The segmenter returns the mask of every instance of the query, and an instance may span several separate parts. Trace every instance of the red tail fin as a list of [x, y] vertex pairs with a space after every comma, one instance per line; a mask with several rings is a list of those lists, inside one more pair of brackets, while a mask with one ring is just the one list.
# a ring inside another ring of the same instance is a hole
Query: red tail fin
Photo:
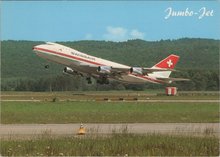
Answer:
[[171, 55], [161, 61], [155, 65], [154, 66], [154, 67], [163, 68], [173, 69], [177, 63], [179, 59], [179, 56], [171, 54]]

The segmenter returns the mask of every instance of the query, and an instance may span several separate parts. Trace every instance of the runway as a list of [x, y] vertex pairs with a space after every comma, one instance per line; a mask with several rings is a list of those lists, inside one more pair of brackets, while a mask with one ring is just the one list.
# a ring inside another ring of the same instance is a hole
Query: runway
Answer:
[[[99, 101], [114, 102], [142, 102], [157, 103], [176, 103], [174, 102], [179, 103], [219, 103], [220, 101], [220, 100], [174, 100], [170, 99], [168, 100], [97, 100]], [[1, 102], [44, 102], [46, 101], [40, 100], [26, 100], [22, 99], [24, 100], [1, 100]], [[71, 101], [78, 101], [82, 102], [87, 101], [85, 102], [90, 101], [92, 100], [76, 100], [72, 99], [74, 100], [68, 100]], [[67, 100], [59, 100], [60, 102], [64, 101], [64, 102]], [[97, 101], [95, 100], [94, 100], [92, 101]]]
[[[114, 124], [95, 124], [90, 123], [88, 124], [84, 124], [84, 126], [88, 135], [92, 134], [99, 135], [103, 135], [115, 133], [120, 133], [125, 132], [138, 134], [155, 133], [171, 134], [192, 135], [198, 136], [205, 135], [219, 135], [219, 123], [136, 123]], [[81, 124], [7, 124], [0, 124], [0, 138], [20, 137], [24, 137], [26, 136], [30, 137], [36, 135], [47, 134], [56, 136], [71, 135], [76, 135]]]

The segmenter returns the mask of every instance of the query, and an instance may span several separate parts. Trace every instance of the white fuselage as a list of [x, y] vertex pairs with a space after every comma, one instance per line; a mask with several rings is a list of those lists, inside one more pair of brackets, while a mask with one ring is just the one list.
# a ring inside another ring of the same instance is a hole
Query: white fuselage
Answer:
[[[37, 55], [50, 61], [58, 63], [64, 65], [82, 73], [85, 74], [92, 76], [98, 77], [100, 74], [99, 72], [95, 70], [91, 70], [89, 67], [107, 66], [120, 68], [124, 68], [128, 69], [131, 67], [129, 66], [117, 63], [100, 58], [96, 57], [80, 52], [76, 50], [59, 44], [52, 43], [48, 43], [36, 46], [32, 49], [36, 52]], [[136, 75], [128, 72], [127, 74], [124, 74], [119, 77], [110, 78], [110, 79], [114, 79], [120, 81], [130, 83], [143, 83], [147, 82], [156, 83], [164, 83], [163, 81], [159, 80], [158, 80], [152, 75]]]

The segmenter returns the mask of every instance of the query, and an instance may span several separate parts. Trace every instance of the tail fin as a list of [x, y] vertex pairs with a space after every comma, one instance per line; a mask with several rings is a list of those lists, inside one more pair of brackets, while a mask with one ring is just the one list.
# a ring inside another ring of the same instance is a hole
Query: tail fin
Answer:
[[166, 68], [173, 69], [177, 63], [179, 59], [179, 56], [171, 54], [172, 55], [170, 55], [166, 58], [161, 61], [152, 67], [162, 68]]
[[[170, 55], [166, 58], [161, 61], [152, 67], [153, 68], [159, 68], [159, 69], [161, 68], [174, 69], [174, 68], [177, 63], [179, 59], [179, 56], [172, 54]], [[158, 78], [169, 78], [170, 75], [172, 71], [163, 71], [161, 72], [153, 72], [153, 75]]]

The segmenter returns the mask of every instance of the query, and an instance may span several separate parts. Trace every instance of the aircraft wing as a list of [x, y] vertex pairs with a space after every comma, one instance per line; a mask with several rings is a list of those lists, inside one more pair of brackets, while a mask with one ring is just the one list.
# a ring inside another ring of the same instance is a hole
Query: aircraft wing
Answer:
[[[117, 76], [121, 75], [126, 74], [130, 71], [130, 68], [124, 68], [114, 67], [110, 67], [111, 69], [110, 68], [110, 73], [106, 73], [109, 75], [113, 76]], [[98, 68], [102, 65], [92, 65], [85, 63], [81, 63], [77, 64], [81, 67], [84, 67], [88, 69], [89, 69], [90, 72], [94, 73], [98, 71]]]
[[[142, 70], [143, 75], [145, 75], [149, 73], [157, 72], [162, 71], [177, 71], [173, 69], [163, 68], [164, 69], [160, 68], [141, 68]], [[129, 68], [123, 68], [115, 67], [111, 67], [111, 72], [113, 73], [122, 74], [126, 74], [130, 72], [131, 72], [131, 68], [133, 67]]]
[[124, 68], [112, 67], [111, 71], [114, 73], [121, 74], [126, 74], [130, 72], [130, 68]]
[[[137, 67], [126, 67], [128, 68], [124, 67], [126, 68], [116, 67], [111, 67], [109, 75], [120, 75], [129, 74], [127, 73], [131, 72], [131, 70], [132, 68], [136, 68]], [[148, 68], [140, 67], [141, 70], [143, 75], [147, 75], [148, 73], [167, 71], [175, 71], [177, 70], [166, 68]], [[79, 63], [79, 66], [83, 67], [87, 67], [88, 68], [92, 70], [90, 71], [97, 71], [98, 67], [101, 67], [98, 65], [92, 65], [81, 63]]]

